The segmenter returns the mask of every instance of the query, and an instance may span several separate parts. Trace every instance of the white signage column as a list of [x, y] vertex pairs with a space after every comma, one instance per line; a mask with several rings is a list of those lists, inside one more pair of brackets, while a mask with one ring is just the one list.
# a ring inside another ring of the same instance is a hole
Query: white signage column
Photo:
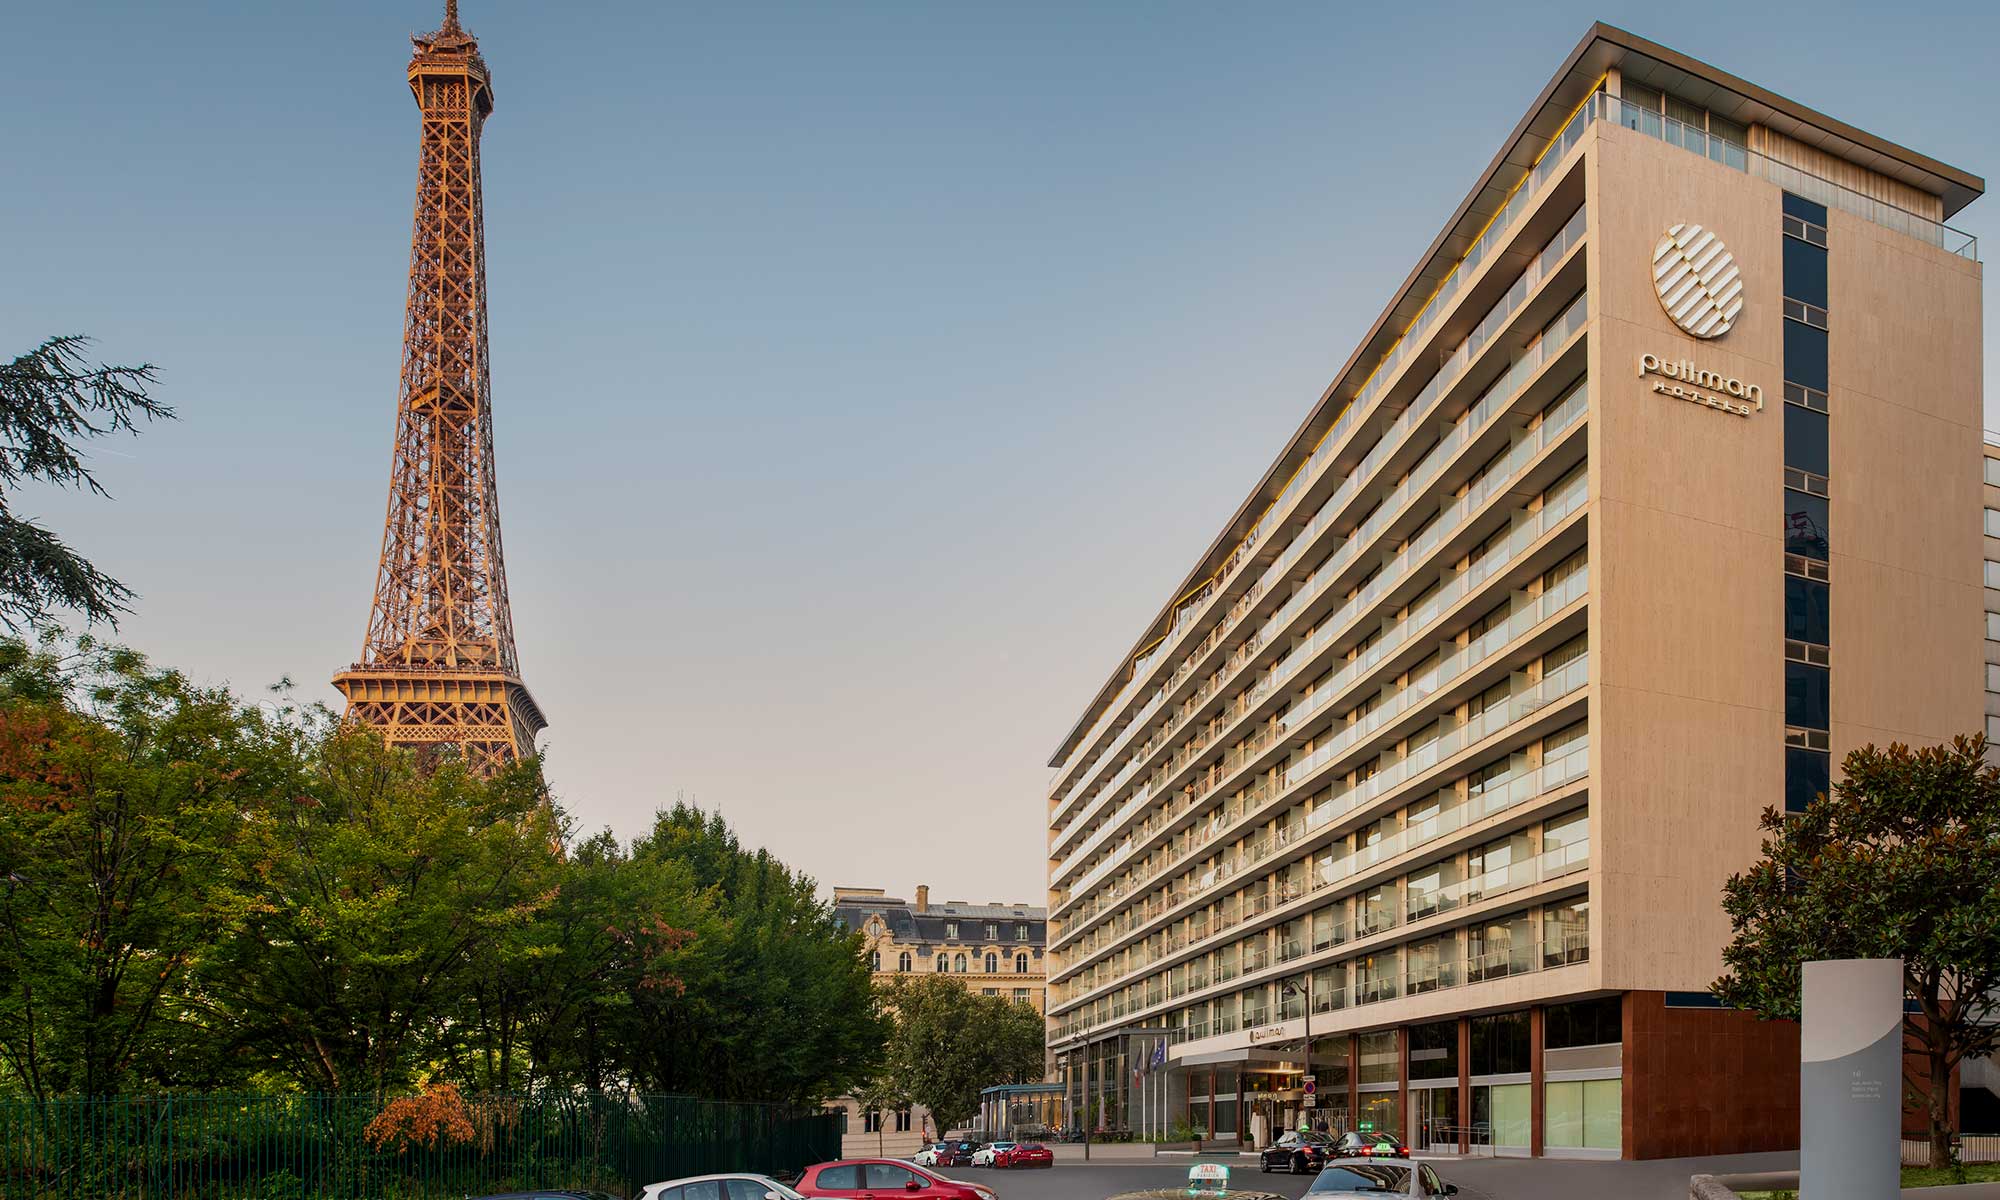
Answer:
[[1900, 960], [1854, 960], [1813, 961], [1803, 964], [1801, 1061], [1801, 1194], [1814, 1200], [1881, 1200], [1899, 1195], [1903, 997], [1903, 974]]

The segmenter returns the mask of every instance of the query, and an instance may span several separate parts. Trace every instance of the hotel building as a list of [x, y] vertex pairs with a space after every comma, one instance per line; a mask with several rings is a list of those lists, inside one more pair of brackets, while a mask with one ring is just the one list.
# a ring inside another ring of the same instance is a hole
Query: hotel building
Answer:
[[1798, 1030], [1716, 1007], [1706, 994], [1730, 932], [1719, 891], [1758, 856], [1760, 811], [1808, 802], [1846, 751], [1867, 742], [1940, 740], [1982, 727], [1982, 589], [1977, 542], [1982, 425], [1979, 264], [1973, 240], [1943, 223], [1983, 192], [1983, 180], [1644, 39], [1598, 24], [1567, 57], [1268, 470], [1060, 743], [1050, 795], [1049, 1029], [1072, 1120], [1233, 1140], [1296, 1122], [1307, 1072], [1330, 1123], [1395, 1131], [1425, 1150], [1642, 1158], [1796, 1146]]

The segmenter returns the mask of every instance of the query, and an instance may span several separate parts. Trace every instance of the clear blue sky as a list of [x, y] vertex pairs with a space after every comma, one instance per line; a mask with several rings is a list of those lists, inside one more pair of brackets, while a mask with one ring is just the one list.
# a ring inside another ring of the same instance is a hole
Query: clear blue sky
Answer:
[[[1978, 174], [2000, 174], [1993, 4], [1814, 5], [1494, 4], [569, 4], [463, 0], [496, 81], [484, 157], [501, 508], [522, 665], [549, 719], [550, 778], [582, 822], [636, 832], [657, 804], [690, 795], [819, 880], [978, 900], [1042, 896], [1048, 752], [1317, 396], [1539, 88], [1594, 17], [1625, 26]], [[114, 504], [38, 492], [21, 500], [143, 595], [122, 636], [159, 659], [251, 693], [287, 673], [313, 698], [360, 649], [386, 491], [416, 143], [405, 34], [438, 24], [432, 2], [34, 4], [8, 3], [0, 353], [15, 354], [51, 333], [89, 332], [106, 359], [156, 362], [180, 420], [99, 456]], [[1954, 221], [2000, 253], [2000, 200], [1985, 200]]]

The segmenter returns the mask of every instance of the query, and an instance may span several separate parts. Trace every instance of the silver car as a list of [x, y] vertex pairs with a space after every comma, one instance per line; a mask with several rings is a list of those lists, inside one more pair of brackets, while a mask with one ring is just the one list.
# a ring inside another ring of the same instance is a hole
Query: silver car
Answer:
[[1384, 1195], [1419, 1197], [1437, 1197], [1457, 1195], [1457, 1185], [1444, 1183], [1428, 1163], [1367, 1158], [1337, 1158], [1327, 1162], [1305, 1194], [1315, 1200], [1329, 1200], [1333, 1198], [1364, 1197], [1377, 1200]]
[[804, 1200], [800, 1193], [766, 1176], [752, 1173], [725, 1173], [682, 1178], [648, 1185], [642, 1190], [639, 1200]]

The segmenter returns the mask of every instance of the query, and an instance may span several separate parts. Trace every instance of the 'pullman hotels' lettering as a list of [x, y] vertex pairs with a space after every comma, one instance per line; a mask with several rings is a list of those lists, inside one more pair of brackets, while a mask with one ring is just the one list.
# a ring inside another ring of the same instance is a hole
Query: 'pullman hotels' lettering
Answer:
[[[1761, 411], [1764, 405], [1762, 387], [1698, 367], [1691, 359], [1665, 360], [1653, 354], [1642, 354], [1639, 363], [1640, 378], [1652, 375], [1677, 382], [1679, 386], [1661, 381], [1654, 382], [1653, 389], [1656, 393], [1702, 405], [1746, 418], [1754, 411]], [[1726, 396], [1744, 403], [1733, 403]]]

